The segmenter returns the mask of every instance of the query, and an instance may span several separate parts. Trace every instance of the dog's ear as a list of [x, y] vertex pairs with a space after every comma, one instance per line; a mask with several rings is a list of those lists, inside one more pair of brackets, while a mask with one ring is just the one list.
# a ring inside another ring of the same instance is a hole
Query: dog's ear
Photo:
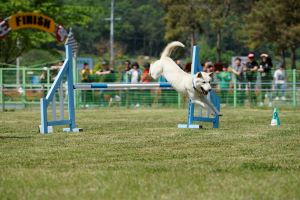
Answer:
[[213, 77], [213, 72], [211, 72], [208, 74], [212, 79]]
[[202, 74], [203, 73], [200, 72], [196, 73], [196, 77], [199, 78], [203, 77], [202, 76]]

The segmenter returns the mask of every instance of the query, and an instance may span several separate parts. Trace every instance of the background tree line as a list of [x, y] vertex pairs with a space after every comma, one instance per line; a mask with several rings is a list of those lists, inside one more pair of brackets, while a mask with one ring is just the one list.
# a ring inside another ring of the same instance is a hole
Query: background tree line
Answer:
[[[203, 50], [201, 56], [202, 60], [210, 60], [218, 62], [228, 62], [231, 55], [246, 55], [248, 51], [261, 52], [266, 52], [273, 56], [280, 56], [283, 63], [288, 55], [291, 59], [291, 66], [295, 69], [300, 39], [300, 1], [296, 0], [216, 0], [116, 0], [115, 17], [122, 18], [115, 22], [115, 46], [117, 58], [125, 55], [132, 56], [141, 55], [158, 56], [165, 44], [172, 40], [179, 40], [183, 42], [189, 47], [195, 44], [200, 44]], [[2, 19], [20, 11], [40, 12], [51, 17], [57, 22], [73, 28], [74, 34], [80, 45], [80, 54], [93, 54], [99, 56], [107, 56], [109, 51], [109, 21], [104, 20], [110, 16], [110, 0], [97, 1], [93, 0], [3, 0], [0, 6], [0, 15]], [[56, 42], [49, 34], [33, 30], [20, 30], [9, 33], [4, 39], [0, 40], [0, 62], [13, 63], [16, 56], [21, 55], [32, 49], [46, 49], [55, 54], [59, 49], [63, 49], [63, 45]], [[21, 41], [18, 48], [16, 44], [17, 40]]]

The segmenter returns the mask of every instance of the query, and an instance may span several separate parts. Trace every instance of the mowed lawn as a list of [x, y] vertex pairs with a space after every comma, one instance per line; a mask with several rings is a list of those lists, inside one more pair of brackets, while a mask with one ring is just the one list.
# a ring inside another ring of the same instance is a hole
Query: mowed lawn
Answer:
[[279, 110], [279, 114], [282, 124], [280, 128], [269, 126], [273, 110], [237, 109], [224, 109], [220, 129], [212, 129], [210, 125], [205, 125], [204, 129], [195, 130], [177, 129], [177, 124], [185, 122], [187, 111], [183, 109], [114, 109], [77, 110], [77, 125], [85, 130], [80, 133], [63, 133], [59, 127], [53, 134], [45, 135], [38, 134], [38, 126], [40, 122], [40, 115], [38, 110], [30, 110], [0, 113], [1, 126], [0, 131], [0, 199], [289, 199], [300, 199], [300, 110]]

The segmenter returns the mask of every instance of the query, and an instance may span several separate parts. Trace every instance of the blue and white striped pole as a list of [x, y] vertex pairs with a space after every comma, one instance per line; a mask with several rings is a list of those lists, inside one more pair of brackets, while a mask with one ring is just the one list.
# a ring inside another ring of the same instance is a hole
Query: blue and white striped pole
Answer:
[[152, 89], [159, 88], [172, 89], [172, 88], [171, 84], [167, 83], [127, 83], [88, 83], [86, 84], [76, 84], [74, 85], [74, 89], [81, 90], [92, 90], [103, 89], [120, 90], [124, 90], [131, 89], [129, 90], [140, 89]]

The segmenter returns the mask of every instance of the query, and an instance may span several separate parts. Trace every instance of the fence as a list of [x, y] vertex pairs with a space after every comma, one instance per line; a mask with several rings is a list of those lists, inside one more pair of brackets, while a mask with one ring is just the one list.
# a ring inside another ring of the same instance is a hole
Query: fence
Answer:
[[[238, 83], [233, 76], [228, 88], [220, 89], [218, 84], [214, 84], [217, 93], [221, 98], [221, 105], [238, 107], [239, 106], [269, 106], [273, 105], [291, 107], [295, 107], [299, 105], [300, 97], [300, 73], [295, 70], [286, 70], [287, 77], [287, 81], [284, 86], [278, 87], [273, 83], [261, 83], [259, 77], [255, 83]], [[9, 109], [22, 108], [35, 105], [38, 106], [40, 99], [46, 94], [50, 87], [53, 80], [57, 73], [55, 70], [35, 68], [20, 68], [18, 73], [15, 68], [0, 68], [0, 103], [3, 109]], [[185, 107], [187, 99], [171, 89], [139, 90], [110, 90], [104, 89], [99, 91], [91, 91], [87, 90], [79, 91], [75, 91], [75, 101], [76, 107], [82, 108], [93, 107], [106, 107], [110, 106], [127, 107]], [[119, 82], [121, 77], [119, 73], [115, 73], [111, 75], [91, 76], [90, 79], [95, 82]], [[78, 72], [74, 81], [78, 83], [80, 77]]]

